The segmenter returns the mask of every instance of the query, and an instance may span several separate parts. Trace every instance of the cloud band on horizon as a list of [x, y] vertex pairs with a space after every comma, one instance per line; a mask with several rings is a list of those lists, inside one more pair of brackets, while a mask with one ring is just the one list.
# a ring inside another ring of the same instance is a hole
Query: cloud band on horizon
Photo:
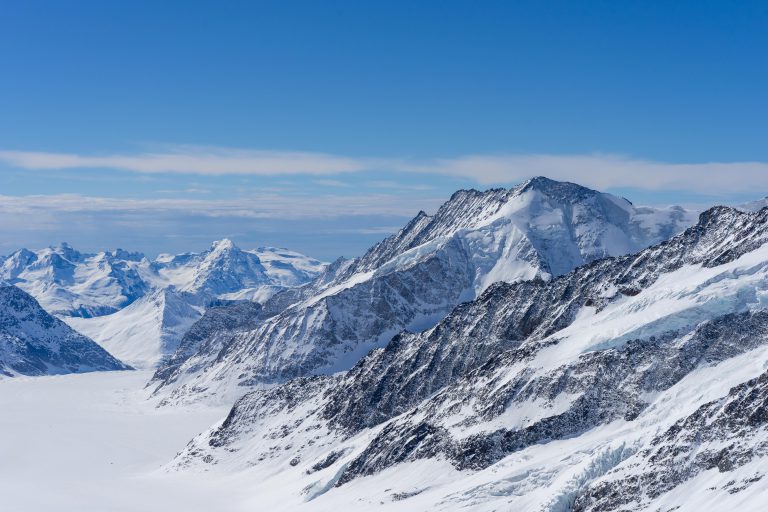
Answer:
[[332, 176], [370, 171], [391, 171], [403, 173], [434, 174], [470, 179], [482, 186], [515, 183], [539, 174], [561, 181], [570, 181], [601, 190], [624, 187], [651, 190], [681, 190], [698, 193], [734, 193], [754, 191], [758, 187], [768, 188], [768, 162], [752, 162], [665, 163], [611, 154], [562, 155], [524, 154], [473, 155], [429, 159], [357, 157], [298, 151], [287, 152], [192, 146], [174, 146], [164, 152], [148, 152], [129, 155], [122, 154], [91, 156], [77, 154], [24, 151], [0, 151], [0, 162], [25, 170], [111, 169], [150, 174], [170, 173], [217, 176], [234, 175], [268, 176], [297, 175]]

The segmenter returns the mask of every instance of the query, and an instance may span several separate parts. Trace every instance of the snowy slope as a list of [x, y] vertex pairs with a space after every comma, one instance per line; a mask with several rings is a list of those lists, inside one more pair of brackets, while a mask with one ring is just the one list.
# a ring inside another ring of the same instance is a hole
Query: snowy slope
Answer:
[[128, 369], [128, 367], [116, 359], [91, 340], [74, 331], [60, 320], [44, 311], [36, 300], [28, 294], [15, 286], [3, 284], [0, 288], [0, 378], [21, 375], [42, 375]]
[[0, 279], [15, 284], [37, 298], [46, 310], [59, 316], [75, 329], [92, 338], [118, 357], [132, 365], [143, 368], [153, 367], [175, 351], [184, 333], [201, 315], [208, 304], [219, 300], [263, 302], [280, 290], [306, 283], [321, 272], [325, 264], [290, 250], [271, 248], [261, 248], [250, 251], [241, 249], [227, 239], [213, 243], [208, 251], [173, 256], [162, 255], [152, 262], [140, 254], [119, 250], [85, 255], [65, 244], [35, 252], [22, 249], [0, 262]]
[[376, 245], [358, 260], [334, 262], [323, 275], [307, 286], [278, 294], [265, 304], [264, 319], [256, 328], [237, 331], [216, 351], [187, 354], [184, 362], [175, 361], [173, 371], [161, 368], [155, 379], [156, 393], [171, 401], [196, 393], [237, 395], [244, 386], [281, 381], [300, 375], [323, 374], [348, 369], [373, 348], [381, 346], [402, 329], [421, 330], [435, 324], [460, 302], [472, 299], [498, 281], [513, 282], [562, 275], [577, 266], [602, 257], [630, 253], [673, 235], [694, 221], [690, 213], [675, 207], [664, 209], [637, 208], [626, 200], [569, 183], [535, 178], [511, 189], [465, 190], [457, 192], [433, 217], [421, 212], [398, 233]]
[[157, 365], [163, 356], [174, 353], [182, 337], [191, 326], [202, 314], [203, 306], [195, 304], [197, 300], [173, 289], [159, 289], [137, 300], [123, 309], [110, 315], [91, 318], [68, 317], [64, 319], [68, 325], [91, 338], [121, 360], [137, 368], [151, 368]]
[[332, 510], [353, 502], [357, 510], [679, 510], [763, 510], [768, 499], [764, 467], [768, 459], [768, 376], [768, 208], [752, 214], [718, 206], [702, 214], [697, 224], [677, 237], [633, 255], [596, 261], [555, 279], [493, 285], [472, 302], [461, 305], [436, 326], [419, 334], [403, 333], [343, 374], [297, 379], [275, 387], [253, 391], [239, 400], [225, 419], [192, 441], [168, 469], [172, 471], [210, 471], [247, 477], [270, 510]]

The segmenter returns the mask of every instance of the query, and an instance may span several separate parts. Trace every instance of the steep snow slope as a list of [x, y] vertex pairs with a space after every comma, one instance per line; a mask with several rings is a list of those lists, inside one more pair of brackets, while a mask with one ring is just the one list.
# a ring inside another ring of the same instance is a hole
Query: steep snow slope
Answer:
[[254, 481], [254, 492], [281, 489], [267, 506], [277, 509], [331, 510], [343, 503], [355, 503], [356, 509], [401, 510], [651, 510], [688, 509], [705, 504], [708, 510], [761, 510], [768, 500], [764, 474], [768, 428], [764, 373], [768, 361], [768, 208], [752, 215], [720, 206], [702, 214], [697, 225], [670, 240], [634, 255], [597, 261], [556, 279], [492, 285], [475, 301], [457, 307], [448, 317], [424, 333], [397, 335], [385, 348], [374, 351], [345, 374], [298, 379], [276, 387], [251, 392], [237, 402], [226, 419], [191, 442], [170, 467], [174, 470], [238, 471]]
[[445, 316], [456, 304], [474, 298], [496, 281], [512, 282], [558, 276], [583, 263], [606, 256], [629, 253], [671, 236], [693, 221], [691, 215], [679, 208], [660, 210], [634, 207], [626, 200], [567, 183], [537, 177], [510, 190], [459, 191], [431, 217], [421, 212], [397, 234], [379, 243], [357, 260], [335, 262], [311, 285], [279, 294], [265, 304], [262, 322], [255, 328], [238, 330], [214, 351], [184, 352], [185, 362], [176, 356], [173, 369], [161, 368], [155, 378], [156, 393], [167, 401], [184, 400], [198, 393], [232, 396], [242, 392], [238, 387], [281, 381], [301, 375], [324, 374], [347, 369], [373, 348], [384, 345], [398, 331], [426, 329]]
[[91, 340], [75, 332], [61, 321], [44, 311], [35, 299], [25, 292], [15, 286], [0, 284], [0, 378], [21, 375], [45, 375], [66, 373], [128, 369], [128, 367], [116, 359]]
[[171, 289], [160, 289], [142, 297], [123, 309], [110, 315], [91, 318], [68, 317], [64, 319], [68, 325], [91, 338], [121, 360], [137, 368], [153, 368], [159, 363], [162, 357], [175, 351], [183, 335], [202, 315], [203, 307], [196, 298]]

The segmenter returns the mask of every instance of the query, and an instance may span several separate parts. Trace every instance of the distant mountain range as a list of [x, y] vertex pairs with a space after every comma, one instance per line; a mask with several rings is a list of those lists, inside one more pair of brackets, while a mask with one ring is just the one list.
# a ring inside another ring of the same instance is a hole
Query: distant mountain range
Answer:
[[162, 255], [151, 261], [142, 254], [120, 250], [90, 254], [81, 253], [66, 243], [34, 252], [24, 248], [3, 259], [0, 268], [0, 280], [19, 287], [34, 296], [47, 311], [63, 319], [78, 331], [91, 337], [123, 361], [138, 367], [151, 367], [175, 351], [181, 337], [211, 303], [246, 300], [263, 301], [279, 290], [308, 282], [325, 268], [323, 263], [295, 252], [273, 248], [260, 248], [252, 251], [242, 250], [227, 239], [216, 242], [206, 252], [175, 255]]

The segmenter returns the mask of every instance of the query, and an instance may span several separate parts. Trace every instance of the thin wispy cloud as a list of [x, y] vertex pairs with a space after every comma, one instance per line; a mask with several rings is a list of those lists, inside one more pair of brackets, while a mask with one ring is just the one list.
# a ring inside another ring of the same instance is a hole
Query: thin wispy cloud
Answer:
[[366, 183], [366, 185], [374, 188], [418, 191], [434, 190], [433, 186], [421, 184], [408, 184], [390, 180], [374, 180]]
[[363, 234], [388, 235], [396, 233], [402, 229], [402, 226], [374, 226], [376, 227], [365, 228], [361, 228], [355, 231], [355, 232]]
[[680, 190], [706, 194], [747, 192], [768, 187], [768, 163], [756, 162], [664, 163], [607, 154], [583, 155], [538, 155], [475, 155], [405, 166], [402, 170], [440, 174], [470, 178], [481, 184], [489, 185], [499, 183], [517, 182], [533, 176], [543, 176], [562, 181], [572, 181], [598, 189], [628, 187], [650, 190]]
[[[768, 162], [730, 162], [674, 163], [652, 161], [611, 154], [567, 155], [529, 154], [472, 155], [447, 158], [420, 159], [400, 158], [364, 158], [309, 152], [284, 152], [189, 146], [176, 146], [166, 151], [125, 155], [88, 156], [79, 154], [18, 151], [0, 151], [0, 162], [13, 167], [31, 170], [96, 169], [116, 169], [144, 174], [179, 173], [220, 176], [228, 175], [277, 176], [304, 175], [324, 176], [314, 182], [319, 185], [345, 187], [348, 183], [331, 177], [348, 173], [381, 172], [432, 174], [468, 179], [482, 186], [515, 183], [533, 176], [542, 175], [559, 180], [572, 181], [598, 189], [629, 187], [648, 190], [679, 190], [705, 194], [750, 192], [756, 189], [768, 189]], [[409, 188], [414, 191], [418, 186], [392, 180], [367, 182], [374, 188]]]
[[326, 179], [318, 179], [313, 181], [313, 183], [318, 185], [330, 187], [345, 188], [350, 188], [352, 185], [349, 183], [340, 180]]
[[165, 152], [142, 153], [133, 155], [114, 155], [92, 156], [78, 154], [19, 151], [0, 151], [0, 160], [12, 166], [33, 170], [77, 169], [96, 168], [116, 169], [141, 173], [182, 173], [206, 175], [289, 175], [294, 174], [329, 175], [366, 170], [372, 163], [352, 158], [311, 152], [285, 152], [187, 146], [180, 146]]
[[[54, 195], [0, 196], [0, 215], [25, 215], [34, 218], [43, 213], [54, 216], [60, 213], [98, 213], [103, 212], [122, 213], [141, 212], [147, 214], [154, 212], [173, 213], [211, 217], [270, 218], [282, 219], [327, 218], [355, 216], [412, 216], [423, 206], [412, 204], [414, 200], [386, 194], [351, 196], [314, 196], [310, 202], [300, 197], [289, 195], [263, 194], [234, 199], [188, 199], [184, 198], [156, 199], [121, 198], [86, 196], [75, 194], [58, 194]], [[424, 208], [436, 209], [444, 198], [424, 198]]]
[[208, 194], [212, 192], [210, 189], [191, 187], [192, 188], [176, 189], [160, 189], [152, 191], [156, 194]]

